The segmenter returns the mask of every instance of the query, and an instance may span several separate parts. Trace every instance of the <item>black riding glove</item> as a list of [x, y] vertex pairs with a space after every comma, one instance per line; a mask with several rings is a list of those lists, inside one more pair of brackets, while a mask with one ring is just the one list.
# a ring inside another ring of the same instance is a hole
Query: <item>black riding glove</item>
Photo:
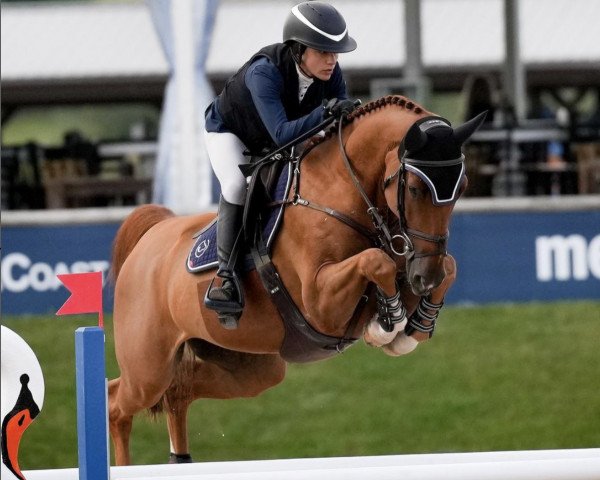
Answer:
[[361, 101], [357, 99], [356, 100], [348, 99], [341, 99], [333, 98], [326, 102], [324, 106], [326, 118], [331, 117], [340, 118], [345, 117], [355, 110], [356, 107], [361, 104]]

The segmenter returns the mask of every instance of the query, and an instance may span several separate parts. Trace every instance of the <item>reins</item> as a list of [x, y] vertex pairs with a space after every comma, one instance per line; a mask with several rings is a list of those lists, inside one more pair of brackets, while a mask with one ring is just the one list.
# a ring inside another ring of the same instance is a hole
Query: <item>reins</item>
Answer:
[[[343, 160], [355, 187], [362, 197], [367, 206], [367, 211], [376, 230], [378, 239], [381, 246], [399, 256], [404, 256], [408, 254], [408, 245], [413, 246], [408, 238], [400, 234], [392, 236], [388, 226], [379, 213], [378, 209], [374, 206], [361, 184], [352, 167], [344, 146], [342, 136], [342, 120], [338, 124], [338, 143]], [[395, 250], [393, 243], [396, 238], [404, 240], [405, 248], [403, 252], [399, 252]]]
[[282, 202], [288, 204], [304, 206], [327, 214], [350, 227], [365, 237], [374, 245], [392, 252], [398, 255], [405, 255], [407, 252], [397, 252], [393, 246], [393, 240], [400, 235], [392, 236], [386, 223], [383, 219], [378, 210], [372, 203], [362, 186], [351, 165], [342, 141], [342, 121], [338, 121], [338, 133], [339, 145], [343, 160], [354, 185], [367, 205], [367, 211], [375, 228], [375, 232], [347, 215], [328, 207], [323, 206], [308, 200], [301, 197], [300, 192], [300, 163], [301, 159], [298, 160], [294, 170], [294, 194], [292, 199]]

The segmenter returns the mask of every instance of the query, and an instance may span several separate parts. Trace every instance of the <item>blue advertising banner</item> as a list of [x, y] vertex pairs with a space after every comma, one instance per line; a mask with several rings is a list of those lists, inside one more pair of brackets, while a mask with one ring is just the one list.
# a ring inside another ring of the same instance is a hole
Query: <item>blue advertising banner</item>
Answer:
[[[600, 299], [600, 209], [562, 212], [498, 212], [482, 213], [456, 212], [453, 217], [449, 250], [458, 262], [458, 278], [445, 300], [447, 304], [541, 301], [568, 299]], [[20, 226], [12, 225], [2, 227], [2, 314], [49, 313], [54, 314], [70, 295], [56, 277], [57, 274], [96, 271], [102, 271], [105, 279], [104, 294], [104, 307], [107, 312], [112, 311], [112, 285], [107, 285], [106, 278], [109, 269], [110, 247], [120, 223], [98, 223], [100, 224]]]
[[457, 280], [447, 296], [448, 303], [484, 303], [489, 302], [576, 299], [600, 299], [600, 211], [569, 211], [559, 212], [458, 213], [454, 215], [449, 243], [449, 251], [456, 259], [458, 266]]
[[98, 271], [103, 272], [103, 301], [105, 311], [112, 311], [112, 287], [107, 284], [107, 276], [110, 265], [110, 253], [112, 241], [120, 224], [109, 224], [38, 226], [2, 226], [2, 261], [1, 266], [2, 314], [48, 313], [54, 314], [69, 297], [69, 293], [55, 275], [59, 274]]

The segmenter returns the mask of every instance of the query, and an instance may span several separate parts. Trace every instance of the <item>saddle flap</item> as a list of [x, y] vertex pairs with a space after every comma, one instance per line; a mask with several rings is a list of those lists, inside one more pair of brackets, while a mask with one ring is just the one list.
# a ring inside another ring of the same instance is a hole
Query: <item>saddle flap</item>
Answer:
[[263, 212], [266, 205], [274, 200], [277, 195], [276, 188], [279, 179], [284, 165], [284, 160], [277, 160], [259, 166], [253, 171], [247, 192], [243, 218], [243, 225], [246, 243], [250, 244], [253, 240], [255, 236], [255, 229], [258, 223], [257, 221]]
[[[274, 207], [265, 208], [265, 198], [269, 199], [268, 202], [283, 200], [287, 198], [292, 183], [292, 167], [290, 163], [286, 165], [282, 162], [278, 162], [276, 166], [280, 167], [264, 172], [270, 179], [277, 178], [275, 185], [269, 188], [269, 195], [263, 198], [263, 203], [256, 201], [254, 207], [255, 216], [250, 215], [246, 218], [256, 226], [260, 217], [263, 237], [266, 239], [267, 247], [271, 248], [276, 236], [283, 214], [284, 204]], [[194, 235], [195, 241], [187, 257], [186, 267], [189, 272], [194, 273], [205, 271], [217, 267], [216, 228], [218, 219], [214, 219], [211, 223], [206, 226], [198, 233]], [[246, 271], [254, 268], [250, 258], [241, 266]]]

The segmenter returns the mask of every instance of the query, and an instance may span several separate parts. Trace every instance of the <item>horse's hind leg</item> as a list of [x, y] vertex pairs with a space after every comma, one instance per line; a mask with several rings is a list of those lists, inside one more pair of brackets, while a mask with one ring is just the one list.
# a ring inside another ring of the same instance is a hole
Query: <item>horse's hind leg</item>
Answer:
[[156, 376], [155, 383], [147, 382], [126, 382], [123, 376], [109, 382], [109, 421], [110, 433], [113, 440], [116, 465], [129, 465], [131, 461], [129, 446], [129, 440], [134, 415], [144, 409], [149, 409], [157, 404], [166, 390], [172, 378], [172, 374], [156, 369]]
[[[229, 351], [200, 340], [190, 340], [191, 347], [202, 359], [188, 357], [184, 362], [189, 362], [187, 366], [180, 365], [183, 369], [192, 368], [187, 370], [188, 374], [179, 375], [166, 393], [167, 420], [171, 445], [170, 461], [176, 463], [191, 462], [187, 431], [187, 410], [192, 401], [199, 398], [225, 399], [257, 396], [265, 390], [280, 383], [285, 375], [286, 365], [279, 355], [262, 355]], [[187, 389], [181, 386], [182, 381], [186, 382]], [[188, 351], [184, 356], [193, 352]]]
[[118, 378], [110, 381], [108, 385], [109, 405], [109, 421], [110, 433], [113, 441], [115, 458], [117, 465], [126, 465], [130, 464], [129, 444], [129, 440], [132, 427], [133, 415], [128, 415], [120, 410], [115, 400], [119, 386], [120, 378]]
[[167, 423], [170, 440], [170, 454], [169, 463], [192, 463], [192, 458], [189, 452], [187, 425], [187, 414], [190, 402], [181, 398], [176, 401], [171, 402], [167, 411]]
[[[150, 408], [156, 405], [169, 387], [174, 377], [177, 354], [182, 350], [178, 347], [176, 336], [170, 334], [164, 326], [160, 336], [154, 335], [150, 332], [141, 330], [131, 331], [130, 327], [134, 325], [130, 314], [130, 321], [123, 326], [115, 327], [115, 338], [129, 338], [136, 338], [135, 342], [131, 342], [127, 345], [116, 343], [116, 352], [121, 372], [121, 377], [109, 383], [109, 426], [115, 449], [115, 460], [117, 465], [130, 465], [129, 440], [133, 416], [141, 410]], [[152, 345], [152, 351], [148, 352], [148, 345]]]

